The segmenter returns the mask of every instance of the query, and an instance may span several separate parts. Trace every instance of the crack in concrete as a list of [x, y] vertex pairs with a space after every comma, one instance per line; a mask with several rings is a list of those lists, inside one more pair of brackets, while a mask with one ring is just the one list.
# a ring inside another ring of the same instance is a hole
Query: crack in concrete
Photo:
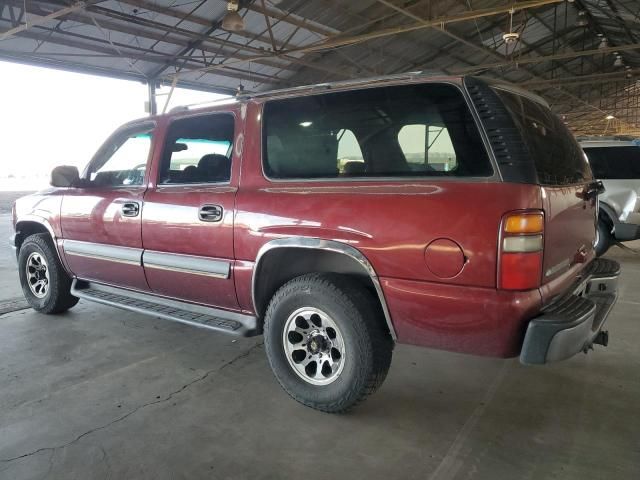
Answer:
[[164, 398], [158, 399], [141, 405], [121, 416], [103, 425], [91, 429], [79, 435], [69, 442], [60, 445], [49, 447], [43, 447], [28, 453], [5, 459], [0, 459], [0, 463], [8, 463], [17, 460], [22, 459], [47, 451], [56, 451], [67, 447], [77, 442], [83, 438], [96, 432], [107, 428], [126, 419], [139, 411], [148, 407], [166, 402], [195, 384], [203, 381], [208, 378], [211, 374], [219, 372], [240, 360], [247, 357], [256, 349], [264, 344], [261, 342], [251, 347], [246, 351], [220, 366], [214, 369], [209, 370], [202, 375], [189, 382], [178, 389], [170, 393]]

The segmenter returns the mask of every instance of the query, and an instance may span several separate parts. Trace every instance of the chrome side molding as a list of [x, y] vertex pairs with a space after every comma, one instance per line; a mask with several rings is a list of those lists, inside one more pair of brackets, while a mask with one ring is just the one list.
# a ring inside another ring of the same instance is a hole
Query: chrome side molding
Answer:
[[190, 274], [209, 276], [217, 278], [227, 279], [230, 275], [230, 262], [222, 260], [212, 259], [204, 257], [145, 250], [142, 257], [142, 261], [145, 268], [159, 269]]
[[63, 244], [64, 254], [121, 263], [140, 266], [142, 265], [142, 249], [110, 245], [81, 241], [64, 239]]

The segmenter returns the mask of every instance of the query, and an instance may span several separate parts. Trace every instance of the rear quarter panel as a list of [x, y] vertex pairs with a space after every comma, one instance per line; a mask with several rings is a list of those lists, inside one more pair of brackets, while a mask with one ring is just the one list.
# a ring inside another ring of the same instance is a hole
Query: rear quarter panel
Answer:
[[[348, 180], [328, 181], [270, 181], [262, 175], [261, 154], [261, 105], [250, 102], [244, 148], [241, 187], [237, 195], [234, 246], [239, 271], [249, 271], [260, 248], [272, 239], [294, 236], [312, 237], [339, 241], [352, 245], [365, 255], [380, 277], [414, 280], [444, 284], [495, 289], [498, 232], [502, 216], [509, 210], [542, 207], [539, 186], [472, 180], [427, 179], [359, 181]], [[458, 274], [450, 278], [440, 278], [428, 268], [424, 258], [425, 249], [432, 241], [442, 238], [453, 240], [461, 247], [465, 257], [464, 266]], [[239, 292], [241, 307], [248, 310], [252, 309], [249, 295]], [[239, 290], [250, 290], [250, 286], [240, 285]], [[249, 277], [240, 273], [239, 278]]]

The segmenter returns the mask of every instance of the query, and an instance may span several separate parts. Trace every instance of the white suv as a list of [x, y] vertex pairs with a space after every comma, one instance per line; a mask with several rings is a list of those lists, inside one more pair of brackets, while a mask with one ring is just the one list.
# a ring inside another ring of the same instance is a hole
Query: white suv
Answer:
[[595, 178], [602, 181], [606, 189], [604, 193], [599, 196], [600, 205], [596, 251], [598, 255], [603, 255], [614, 242], [634, 240], [640, 238], [640, 139], [626, 136], [613, 136], [609, 137], [578, 137], [579, 142], [587, 155]]

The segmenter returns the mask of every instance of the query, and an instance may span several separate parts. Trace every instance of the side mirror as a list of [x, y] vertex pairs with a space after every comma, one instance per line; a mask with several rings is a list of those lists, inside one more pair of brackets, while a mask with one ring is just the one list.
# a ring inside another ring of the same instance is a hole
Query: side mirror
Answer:
[[79, 172], [77, 167], [71, 166], [58, 166], [53, 169], [51, 175], [50, 185], [54, 187], [72, 187], [78, 184], [79, 178]]

